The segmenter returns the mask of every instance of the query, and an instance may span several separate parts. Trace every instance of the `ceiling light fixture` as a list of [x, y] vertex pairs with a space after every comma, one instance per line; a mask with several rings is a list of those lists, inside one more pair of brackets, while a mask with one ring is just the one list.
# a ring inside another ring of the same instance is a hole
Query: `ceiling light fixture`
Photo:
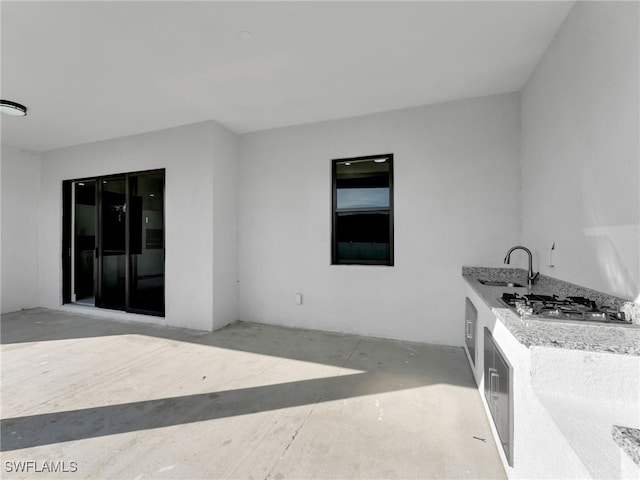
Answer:
[[26, 116], [27, 112], [27, 108], [21, 104], [7, 100], [2, 99], [0, 102], [0, 112], [8, 114], [14, 116]]

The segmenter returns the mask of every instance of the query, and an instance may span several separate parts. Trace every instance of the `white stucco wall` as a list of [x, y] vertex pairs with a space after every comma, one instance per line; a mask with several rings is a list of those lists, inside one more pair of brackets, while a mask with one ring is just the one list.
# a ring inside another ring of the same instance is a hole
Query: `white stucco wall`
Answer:
[[[640, 128], [639, 124], [640, 54], [639, 2], [577, 2], [527, 83], [522, 94], [522, 242], [535, 253], [537, 266], [542, 273], [632, 300], [640, 298]], [[554, 267], [548, 267], [549, 248], [555, 243]]]
[[589, 472], [591, 478], [600, 479], [624, 478], [620, 462], [621, 448], [613, 439], [611, 431], [613, 425], [621, 425], [633, 428], [640, 428], [640, 358], [633, 356], [599, 352], [578, 351], [540, 347], [531, 349], [531, 379], [533, 390], [563, 435]]
[[[461, 346], [464, 317], [460, 271], [462, 265], [501, 265], [505, 252], [519, 241], [519, 95], [507, 94], [243, 135], [242, 139], [239, 202], [239, 316], [241, 320]], [[377, 154], [394, 153], [395, 267], [330, 265], [331, 217], [331, 159]], [[295, 292], [303, 293], [303, 305], [294, 305]]]
[[[233, 154], [233, 137], [214, 121], [197, 124], [42, 153], [42, 177], [40, 207], [41, 240], [40, 245], [40, 306], [56, 308], [61, 306], [61, 204], [63, 180], [160, 168], [166, 168], [165, 224], [166, 244], [165, 283], [166, 325], [206, 330], [234, 321], [235, 298], [214, 293], [214, 247], [218, 239], [228, 245], [229, 234], [225, 229], [229, 220], [225, 217], [214, 217], [214, 171], [221, 165], [220, 176], [229, 171], [227, 154]], [[220, 274], [228, 277], [226, 285], [235, 283], [236, 264], [231, 260], [215, 267]], [[214, 299], [226, 305], [216, 305], [216, 316], [214, 320]], [[234, 188], [233, 178], [229, 178], [230, 188]], [[234, 225], [230, 225], [231, 235], [235, 235]]]
[[40, 181], [40, 154], [2, 145], [0, 161], [1, 179], [1, 218], [2, 227], [1, 260], [1, 294], [0, 301], [2, 314], [26, 308], [33, 308], [39, 306], [38, 281], [39, 268], [38, 259], [39, 232], [38, 223]]
[[237, 244], [237, 207], [239, 154], [240, 140], [238, 136], [226, 129], [215, 124], [213, 130], [214, 154], [213, 186], [213, 253], [213, 329], [219, 328], [238, 319]]

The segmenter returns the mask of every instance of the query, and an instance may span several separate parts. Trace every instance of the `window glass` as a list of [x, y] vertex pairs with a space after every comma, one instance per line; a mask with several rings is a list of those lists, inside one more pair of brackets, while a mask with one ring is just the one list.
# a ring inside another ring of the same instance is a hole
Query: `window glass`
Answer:
[[334, 160], [333, 167], [334, 202], [333, 209], [333, 263], [376, 264], [393, 265], [392, 182], [392, 166], [393, 156], [389, 154], [381, 156]]
[[364, 208], [387, 207], [389, 206], [389, 188], [339, 188], [337, 191], [337, 205], [338, 209], [349, 208]]

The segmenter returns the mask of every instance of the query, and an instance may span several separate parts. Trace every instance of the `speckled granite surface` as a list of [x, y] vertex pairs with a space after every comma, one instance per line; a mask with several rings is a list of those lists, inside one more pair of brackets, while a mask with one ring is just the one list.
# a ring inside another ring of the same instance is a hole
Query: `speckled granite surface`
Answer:
[[640, 356], [640, 311], [636, 304], [589, 289], [541, 275], [531, 292], [540, 294], [565, 296], [572, 295], [589, 297], [603, 303], [612, 304], [627, 311], [635, 325], [630, 326], [566, 323], [557, 321], [540, 319], [522, 319], [498, 300], [503, 292], [517, 292], [521, 294], [528, 291], [527, 287], [518, 288], [489, 286], [478, 283], [478, 279], [513, 281], [526, 285], [526, 273], [523, 269], [509, 268], [463, 267], [462, 271], [463, 277], [493, 311], [497, 318], [501, 321], [520, 343], [527, 347], [542, 346]]
[[617, 444], [621, 447], [638, 466], [640, 466], [640, 430], [638, 429], [625, 427], [614, 425], [612, 428], [612, 435]]

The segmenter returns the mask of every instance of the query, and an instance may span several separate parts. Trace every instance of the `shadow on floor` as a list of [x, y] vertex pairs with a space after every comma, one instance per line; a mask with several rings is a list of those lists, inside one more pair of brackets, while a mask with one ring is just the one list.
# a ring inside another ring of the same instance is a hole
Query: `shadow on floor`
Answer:
[[[448, 383], [473, 388], [471, 374], [465, 362], [460, 362], [462, 350], [458, 348], [426, 345], [254, 324], [239, 323], [212, 333], [201, 333], [163, 327], [116, 322], [39, 309], [30, 315], [2, 316], [2, 344], [7, 345], [20, 343], [134, 334], [195, 343], [214, 347], [357, 369], [363, 372], [314, 379], [151, 400], [2, 419], [0, 451], [8, 451], [37, 446], [244, 415], [361, 396], [415, 388], [437, 383]], [[422, 361], [409, 363], [402, 354], [419, 356]], [[425, 373], [425, 365], [439, 365], [429, 371]], [[393, 355], [380, 354], [386, 350], [392, 351]], [[270, 330], [276, 330], [276, 334], [264, 335]], [[277, 334], [288, 332], [287, 338]]]
[[[399, 345], [411, 352], [420, 351], [421, 355], [450, 356], [464, 356], [461, 348], [404, 341], [361, 336], [252, 323], [239, 321], [212, 332], [207, 332], [148, 324], [121, 321], [61, 311], [37, 308], [3, 315], [0, 325], [0, 341], [2, 345], [127, 335], [139, 335], [269, 356], [342, 367], [346, 361], [345, 352], [350, 353], [359, 341], [364, 339], [371, 344], [371, 358], [377, 349], [390, 345]], [[349, 358], [351, 368], [366, 370], [385, 368], [391, 365], [372, 364], [371, 359], [365, 356]], [[275, 337], [265, 342], [264, 335], [266, 329], [281, 329], [296, 335], [296, 344], [292, 345], [286, 338]], [[461, 386], [469, 386], [470, 376], [457, 382], [455, 378], [442, 378], [449, 384], [452, 380]], [[326, 346], [326, 338], [331, 339], [332, 349], [328, 350]], [[394, 365], [405, 370], [407, 365]]]
[[[268, 411], [366, 395], [384, 393], [399, 389], [397, 382], [390, 378], [368, 373], [363, 373], [270, 385], [144, 401], [12, 418], [1, 419], [1, 452], [56, 443], [172, 426]], [[404, 384], [402, 389], [421, 386]]]

